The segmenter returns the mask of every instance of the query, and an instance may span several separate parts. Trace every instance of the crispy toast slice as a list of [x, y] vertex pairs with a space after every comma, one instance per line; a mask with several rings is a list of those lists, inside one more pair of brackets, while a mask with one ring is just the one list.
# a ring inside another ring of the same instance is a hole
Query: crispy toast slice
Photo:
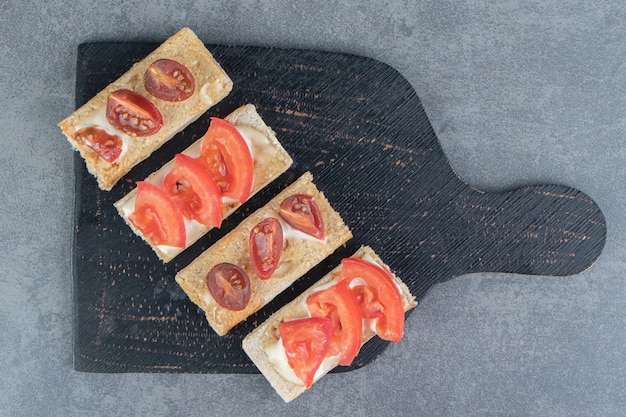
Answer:
[[[205, 46], [190, 28], [183, 28], [167, 40], [142, 60], [134, 65], [124, 74], [58, 124], [72, 146], [84, 158], [88, 171], [97, 178], [98, 186], [102, 189], [108, 191], [128, 172], [176, 134], [181, 131], [231, 92], [233, 82]], [[107, 101], [113, 92], [122, 89], [131, 90], [148, 100], [160, 111], [164, 124], [155, 134], [135, 137], [118, 130], [109, 123], [106, 117]], [[158, 59], [171, 59], [185, 66], [195, 78], [195, 91], [188, 99], [177, 102], [170, 102], [156, 98], [147, 91], [143, 83], [144, 74], [149, 66]], [[86, 144], [85, 138], [78, 133], [81, 129], [94, 126], [120, 138], [123, 142], [122, 151], [118, 158], [111, 163], [106, 160]]]

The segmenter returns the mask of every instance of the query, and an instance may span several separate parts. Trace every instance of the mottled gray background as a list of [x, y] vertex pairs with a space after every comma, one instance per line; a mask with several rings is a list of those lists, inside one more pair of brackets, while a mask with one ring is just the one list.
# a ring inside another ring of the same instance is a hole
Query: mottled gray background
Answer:
[[[624, 215], [626, 171], [626, 7], [623, 1], [490, 1], [486, 0], [374, 1], [148, 1], [78, 2], [18, 0], [0, 0], [0, 110], [2, 174], [0, 272], [0, 416], [195, 416], [290, 415], [549, 416], [626, 416], [626, 220]], [[478, 189], [501, 190], [527, 184], [555, 183], [573, 186], [590, 195], [601, 206], [608, 224], [608, 241], [596, 266], [574, 277], [559, 278], [488, 274], [464, 276], [434, 288], [409, 319], [405, 339], [369, 366], [352, 373], [328, 376], [289, 406], [284, 404], [260, 375], [83, 374], [72, 371], [72, 286], [70, 272], [73, 193], [73, 153], [55, 124], [73, 110], [76, 50], [80, 42], [103, 40], [163, 40], [183, 26], [191, 26], [205, 42], [305, 48], [356, 53], [381, 60], [400, 71], [415, 88], [449, 159], [459, 174]]]

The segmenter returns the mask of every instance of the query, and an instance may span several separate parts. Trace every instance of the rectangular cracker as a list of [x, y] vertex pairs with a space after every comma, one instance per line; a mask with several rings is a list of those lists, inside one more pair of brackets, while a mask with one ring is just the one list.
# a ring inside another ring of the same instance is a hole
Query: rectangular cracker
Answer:
[[[225, 97], [232, 89], [233, 82], [190, 28], [184, 28], [167, 40], [141, 61], [135, 64], [124, 74], [101, 91], [60, 123], [58, 125], [75, 150], [79, 152], [85, 161], [88, 171], [96, 177], [99, 188], [109, 191], [118, 180], [162, 145]], [[129, 89], [151, 101], [161, 113], [163, 120], [163, 125], [159, 131], [153, 135], [141, 137], [134, 137], [126, 135], [109, 124], [105, 116], [108, 97], [117, 89]], [[144, 72], [154, 61], [163, 58], [172, 59], [186, 66], [195, 77], [195, 93], [186, 100], [178, 102], [170, 102], [157, 99], [147, 92], [143, 83]], [[77, 130], [93, 125], [124, 138], [127, 148], [118, 159], [112, 164], [103, 159], [89, 147], [77, 139]]]
[[[289, 168], [294, 161], [279, 142], [273, 130], [267, 126], [252, 104], [245, 104], [224, 118], [236, 127], [252, 129], [263, 134], [265, 141], [261, 143], [253, 141], [254, 171], [254, 178], [250, 197], [266, 186]], [[137, 235], [147, 242], [163, 262], [168, 262], [195, 242], [212, 228], [195, 222], [191, 232], [187, 232], [187, 240], [185, 248], [178, 248], [152, 245], [130, 221], [128, 216], [133, 212], [136, 195], [136, 189], [134, 189], [114, 204], [120, 215]], [[160, 185], [165, 175], [173, 165], [173, 159], [147, 177], [146, 181]], [[230, 201], [223, 204], [223, 213], [222, 218], [226, 218], [236, 210], [241, 204], [237, 202]], [[182, 152], [195, 157], [199, 152], [203, 138], [201, 138]]]
[[[304, 274], [352, 237], [352, 233], [344, 223], [340, 215], [333, 209], [323, 193], [318, 190], [312, 181], [312, 176], [308, 171], [280, 193], [267, 204], [249, 216], [235, 228], [176, 275], [176, 280], [192, 301], [203, 310], [210, 325], [220, 335], [224, 335], [233, 327], [260, 309]], [[278, 268], [268, 280], [262, 280], [255, 274], [251, 264], [248, 246], [250, 232], [254, 226], [267, 217], [279, 218], [278, 212], [281, 202], [291, 195], [303, 193], [313, 195], [321, 211], [325, 226], [326, 236], [324, 241], [308, 238], [284, 236], [286, 241]], [[220, 306], [212, 297], [207, 287], [206, 278], [212, 267], [223, 262], [229, 262], [242, 268], [249, 276], [251, 283], [251, 298], [246, 308], [240, 311], [231, 311]]]
[[[278, 327], [283, 321], [307, 317], [306, 300], [311, 294], [326, 285], [330, 285], [340, 275], [341, 265], [339, 265], [292, 301], [277, 311], [263, 323], [243, 339], [242, 345], [244, 350], [260, 371], [285, 402], [290, 402], [306, 390], [304, 385], [291, 382], [283, 377], [275, 368], [270, 361], [266, 348], [277, 343], [279, 339], [278, 332]], [[405, 312], [416, 306], [417, 302], [408, 288], [396, 275], [392, 273], [398, 287], [402, 294]], [[363, 246], [351, 257], [360, 258], [365, 258], [365, 260], [372, 261], [388, 270], [390, 269], [369, 246]], [[338, 365], [338, 359], [335, 357], [326, 359], [324, 370], [320, 373], [319, 378], [327, 373]], [[365, 326], [363, 333], [362, 345], [375, 336], [374, 332]]]

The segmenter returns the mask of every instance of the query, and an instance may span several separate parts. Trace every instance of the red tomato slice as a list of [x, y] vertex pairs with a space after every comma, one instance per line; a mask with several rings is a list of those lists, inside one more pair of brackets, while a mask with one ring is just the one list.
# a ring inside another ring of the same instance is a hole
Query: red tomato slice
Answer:
[[253, 183], [254, 163], [250, 150], [244, 139], [236, 128], [224, 120], [212, 117], [210, 126], [204, 137], [199, 160], [209, 171], [219, 186], [223, 195], [241, 203], [245, 202], [250, 195]]
[[159, 59], [151, 64], [144, 73], [144, 85], [147, 91], [153, 96], [162, 100], [173, 102], [177, 102], [185, 100], [193, 95], [195, 88], [195, 79], [189, 70], [182, 64], [176, 61], [168, 59]]
[[283, 230], [281, 224], [276, 218], [268, 217], [261, 221], [250, 231], [249, 244], [249, 249], [253, 267], [256, 274], [262, 279], [268, 279], [275, 270], [279, 263], [283, 247]]
[[236, 311], [244, 309], [250, 300], [251, 292], [251, 286], [249, 278], [243, 269], [233, 264], [227, 263], [221, 263], [214, 266], [209, 272], [206, 278], [208, 288], [211, 294], [217, 303], [224, 308]]
[[374, 319], [383, 316], [384, 312], [384, 307], [381, 303], [372, 289], [366, 285], [357, 285], [352, 288], [360, 307], [362, 316], [365, 319]]
[[184, 154], [176, 154], [174, 165], [163, 181], [163, 188], [181, 208], [184, 216], [190, 219], [194, 219], [203, 224], [220, 228], [222, 220], [222, 202], [219, 188], [209, 173], [193, 158]]
[[331, 319], [334, 325], [332, 342], [329, 351], [329, 355], [334, 355], [339, 354], [339, 364], [343, 366], [347, 366], [351, 364], [353, 360], [359, 352], [362, 340], [362, 319], [358, 303], [354, 294], [350, 288], [347, 281], [340, 281], [340, 282], [326, 289], [313, 293], [307, 300], [307, 308], [313, 317], [326, 317]]
[[155, 185], [144, 181], [137, 182], [137, 192], [134, 212], [129, 215], [129, 219], [151, 244], [156, 245], [165, 245], [177, 247], [184, 247], [186, 242], [186, 234], [184, 221], [182, 213], [177, 204], [161, 189]]
[[[376, 333], [383, 339], [397, 342], [402, 338], [404, 329], [404, 309], [401, 295], [395, 284], [392, 276], [386, 269], [365, 260], [353, 258], [346, 258], [342, 260], [341, 279], [348, 283], [357, 278], [361, 278], [366, 282], [369, 289], [366, 296], [361, 298], [361, 309], [366, 317], [377, 314], [376, 310], [382, 309], [382, 315], [377, 316]], [[357, 289], [357, 298], [363, 294], [363, 290]]]
[[105, 160], [111, 164], [115, 162], [119, 157], [121, 155], [123, 142], [119, 136], [110, 134], [103, 130], [94, 126], [90, 126], [79, 130], [76, 134], [76, 140], [85, 144]]
[[310, 388], [314, 381], [315, 374], [325, 358], [329, 349], [333, 330], [330, 318], [314, 317], [310, 318], [299, 319], [283, 322], [280, 324], [278, 329], [287, 358], [288, 364], [307, 388]]
[[312, 195], [304, 194], [298, 194], [287, 197], [281, 204], [279, 214], [288, 224], [294, 228], [318, 239], [323, 240], [325, 236], [325, 228], [323, 219], [320, 209]]
[[106, 117], [113, 127], [131, 136], [145, 136], [152, 135], [158, 132], [163, 124], [162, 116], [158, 109], [148, 100], [142, 96], [130, 90], [125, 89], [121, 89], [113, 92], [108, 98], [107, 103]]

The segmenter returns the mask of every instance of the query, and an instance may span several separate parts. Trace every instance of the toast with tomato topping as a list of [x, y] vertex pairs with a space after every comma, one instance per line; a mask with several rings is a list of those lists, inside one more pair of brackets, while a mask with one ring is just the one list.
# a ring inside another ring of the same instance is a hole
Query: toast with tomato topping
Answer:
[[[313, 182], [311, 173], [307, 172], [273, 198], [270, 202], [250, 215], [235, 228], [188, 265], [176, 275], [176, 280], [191, 300], [202, 309], [209, 323], [218, 335], [222, 335], [260, 309], [299, 278], [352, 237], [351, 231]], [[311, 221], [315, 231], [307, 224], [303, 225], [293, 220], [293, 211], [301, 213], [317, 213], [318, 219]]]
[[[281, 308], [243, 339], [243, 349], [285, 402], [290, 402], [302, 393], [320, 378], [341, 363], [345, 353], [353, 357], [363, 345], [377, 334], [387, 340], [397, 341], [403, 336], [404, 313], [418, 304], [406, 286], [369, 246], [362, 246], [358, 251], [289, 303]], [[350, 320], [344, 316], [354, 315], [354, 300], [359, 308], [362, 327], [350, 330], [357, 338], [358, 344], [355, 348], [344, 330], [339, 330], [339, 337], [332, 324], [338, 319], [343, 329], [348, 329]], [[387, 287], [392, 287], [395, 291], [386, 290], [375, 281], [384, 275], [388, 278]], [[341, 301], [342, 291], [349, 291], [355, 299], [350, 303]], [[324, 310], [338, 311], [339, 315], [323, 314]], [[343, 306], [333, 310], [333, 304]], [[403, 322], [397, 322], [400, 314]], [[393, 303], [397, 304], [394, 311]]]
[[74, 149], [80, 152], [90, 173], [96, 177], [99, 188], [108, 191], [130, 170], [226, 96], [232, 89], [232, 81], [204, 45], [190, 29], [184, 27], [142, 60], [134, 65], [124, 74], [58, 124]]
[[[177, 208], [165, 208], [161, 211], [169, 229], [162, 225], [158, 228], [170, 232], [166, 239], [162, 240], [149, 236], [149, 232], [144, 228], [142, 233], [141, 220], [137, 214], [139, 192], [141, 187], [137, 187], [114, 204], [120, 215], [137, 235], [149, 244], [162, 261], [169, 262], [214, 227], [219, 227], [222, 220], [229, 216], [244, 202], [287, 170], [292, 165], [293, 160], [277, 139], [274, 131], [265, 123], [253, 104], [246, 104], [235, 110], [223, 119], [213, 119], [206, 134], [162, 167], [148, 176], [144, 181], [166, 189], [181, 188], [183, 182], [193, 182], [203, 189], [197, 192], [189, 203], [196, 209], [195, 217], [185, 212], [185, 206], [182, 212], [176, 212]], [[209, 139], [223, 142], [224, 136], [232, 134], [233, 149], [226, 149], [219, 154], [220, 168], [216, 174], [206, 167], [210, 162], [203, 162], [203, 152], [210, 153]], [[214, 179], [223, 169], [222, 163], [227, 154], [232, 154], [232, 161], [228, 163], [238, 170], [233, 175], [241, 180], [229, 187], [230, 195], [224, 195], [219, 185], [223, 182], [228, 182], [228, 178]], [[232, 195], [235, 187], [243, 191]], [[161, 197], [153, 195], [150, 200], [155, 201]], [[198, 205], [207, 209], [198, 212]], [[146, 216], [151, 213], [143, 213], [143, 217], [148, 221]], [[186, 194], [180, 191], [181, 198]], [[248, 154], [248, 159], [241, 156]]]

